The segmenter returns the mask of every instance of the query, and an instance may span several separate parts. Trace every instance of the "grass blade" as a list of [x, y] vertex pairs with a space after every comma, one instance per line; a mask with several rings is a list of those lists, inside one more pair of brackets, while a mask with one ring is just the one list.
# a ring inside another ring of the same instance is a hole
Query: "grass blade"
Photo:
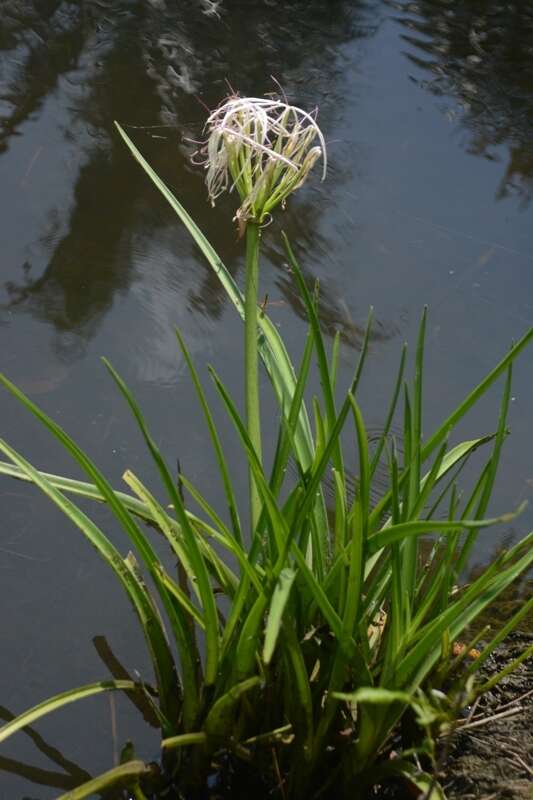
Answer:
[[[59, 491], [93, 500], [100, 503], [106, 503], [105, 498], [94, 484], [42, 471], [35, 470], [40, 475]], [[125, 508], [132, 514], [162, 532], [148, 506], [137, 498], [123, 492], [113, 489], [114, 493]], [[6, 475], [27, 482], [33, 482], [23, 470], [15, 464], [0, 461], [0, 475]], [[225, 546], [225, 540], [217, 536], [217, 532], [191, 512], [187, 511], [187, 516], [192, 524], [205, 532], [206, 536], [214, 538]], [[181, 536], [181, 529], [176, 520], [168, 515], [165, 510], [166, 524], [171, 526], [175, 531], [176, 535]]]
[[434, 666], [439, 656], [439, 649], [437, 645], [443, 632], [448, 630], [451, 641], [459, 638], [463, 630], [514, 581], [533, 564], [533, 550], [530, 546], [524, 556], [507, 568], [505, 566], [521, 548], [525, 549], [533, 539], [532, 533], [509, 552], [492, 563], [478, 579], [468, 587], [461, 598], [449, 606], [434, 622], [430, 623], [419, 633], [419, 637], [415, 645], [398, 666], [394, 677], [399, 683], [409, 679], [417, 686]]
[[[183, 567], [195, 592], [199, 596], [195, 573], [186, 550], [183, 545], [183, 534], [176, 521], [169, 517], [163, 508], [149, 491], [131, 471], [127, 470], [122, 477], [125, 481], [139, 497], [144, 501], [159, 529], [167, 540], [178, 561]], [[215, 549], [209, 542], [199, 537], [199, 546], [214, 577], [220, 584], [228, 596], [232, 595], [238, 581], [231, 569], [222, 561]], [[225, 528], [227, 536], [221, 535], [214, 528], [209, 528], [209, 535], [228, 549], [234, 554], [237, 546], [229, 531]], [[185, 479], [180, 475], [180, 480], [185, 484]], [[203, 528], [200, 520], [198, 527]]]
[[[435, 480], [435, 484], [438, 484], [454, 467], [473, 453], [482, 445], [494, 439], [494, 434], [490, 434], [476, 439], [463, 442], [453, 447], [443, 458], [441, 467]], [[369, 523], [369, 527], [370, 531], [374, 530], [380, 522], [390, 505], [392, 498], [392, 492], [390, 489], [374, 508], [370, 514]], [[399, 486], [408, 478], [409, 466], [407, 470], [402, 472], [398, 479]], [[422, 478], [421, 485], [422, 490], [429, 477], [429, 472]]]
[[331, 378], [331, 383], [333, 394], [336, 390], [337, 381], [340, 350], [340, 344], [341, 338], [339, 329], [338, 331], [337, 329], [333, 342], [331, 358], [331, 364], [329, 369]]
[[368, 530], [367, 528], [370, 497], [370, 469], [368, 453], [368, 441], [361, 413], [351, 394], [350, 399], [356, 428], [359, 454], [359, 495], [351, 515], [351, 522], [349, 526], [352, 530], [351, 552], [349, 558], [349, 570], [345, 605], [343, 616], [343, 624], [345, 632], [352, 635], [358, 621], [363, 586], [364, 562], [366, 551]]
[[[160, 564], [158, 570], [159, 578], [168, 591], [177, 601], [183, 609], [189, 616], [201, 629], [205, 631], [205, 621], [202, 613], [194, 604], [186, 593], [167, 573]], [[181, 655], [182, 647], [186, 647], [184, 643], [180, 642], [179, 651]], [[196, 647], [190, 649], [192, 656], [196, 650]]]
[[[262, 590], [261, 577], [249, 560], [247, 554], [230, 532], [216, 512], [189, 480], [181, 476], [182, 483], [193, 499], [212, 521], [218, 526], [221, 533], [217, 536], [216, 541], [221, 544], [236, 557], [242, 570], [252, 582], [258, 592]], [[222, 567], [225, 572], [230, 569], [221, 561], [219, 579], [227, 596], [232, 597], [239, 586], [239, 582], [231, 572], [233, 579], [228, 581], [225, 574], [222, 574]]]
[[[512, 379], [512, 362], [507, 368], [507, 373], [505, 385], [500, 408], [498, 429], [496, 434], [492, 456], [488, 470], [482, 494], [476, 514], [479, 518], [484, 515], [488, 506], [494, 485], [503, 445], [507, 432], [506, 427], [511, 395]], [[468, 559], [476, 538], [475, 534], [471, 534], [467, 538], [457, 559], [456, 569], [457, 575], [461, 572], [465, 565]]]
[[516, 627], [522, 620], [530, 614], [533, 609], [533, 596], [524, 604], [498, 632], [489, 643], [485, 646], [480, 654], [466, 669], [467, 674], [472, 674], [477, 671], [491, 654]]
[[297, 459], [296, 431], [305, 389], [309, 372], [314, 345], [314, 341], [311, 331], [307, 336], [294, 393], [288, 415], [282, 415], [281, 433], [273, 464], [270, 484], [273, 494], [277, 496], [281, 488], [286, 467], [292, 447], [295, 456]]
[[[278, 559], [282, 559], [282, 554], [287, 546], [289, 531], [267, 481], [265, 475], [245, 426], [228, 392], [214, 370], [210, 367], [210, 372], [229, 416], [238, 434], [244, 449], [248, 461], [252, 470], [254, 479], [270, 521], [275, 541], [270, 544], [278, 554]], [[253, 536], [257, 536], [257, 529]]]
[[[181, 563], [189, 577], [192, 579], [194, 575], [190, 560], [179, 535], [162, 507], [151, 493], [142, 483], [132, 471], [128, 470], [122, 476], [124, 481], [147, 507], [150, 511], [152, 517], [159, 529], [163, 534], [180, 564]], [[198, 591], [196, 586], [193, 584], [195, 591]]]

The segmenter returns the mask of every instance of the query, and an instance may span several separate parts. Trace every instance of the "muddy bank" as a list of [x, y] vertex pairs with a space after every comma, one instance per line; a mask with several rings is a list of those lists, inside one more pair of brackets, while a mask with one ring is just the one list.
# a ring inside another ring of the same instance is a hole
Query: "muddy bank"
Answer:
[[[529, 659], [483, 697], [471, 715], [467, 728], [454, 735], [444, 773], [441, 779], [448, 800], [533, 800], [533, 659]], [[502, 669], [533, 642], [533, 633], [515, 633], [510, 636], [487, 663], [484, 673], [488, 677]]]

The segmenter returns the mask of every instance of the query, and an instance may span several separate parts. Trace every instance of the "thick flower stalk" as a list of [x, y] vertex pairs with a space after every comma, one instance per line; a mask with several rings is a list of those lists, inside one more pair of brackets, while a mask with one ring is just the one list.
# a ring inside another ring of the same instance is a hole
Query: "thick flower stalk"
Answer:
[[[261, 229], [277, 206], [284, 204], [288, 196], [302, 185], [317, 160], [323, 160], [323, 179], [326, 173], [327, 161], [325, 141], [316, 121], [316, 112], [309, 113], [276, 99], [233, 96], [220, 105], [208, 118], [205, 128], [208, 134], [206, 167], [208, 192], [212, 205], [224, 191], [237, 189], [241, 203], [235, 216], [241, 232], [246, 231], [245, 342], [245, 397], [248, 434], [260, 462], [262, 449], [261, 443], [257, 335], [257, 308], [259, 273], [259, 253]], [[261, 510], [260, 496], [250, 468], [250, 511], [252, 532], [256, 528]]]

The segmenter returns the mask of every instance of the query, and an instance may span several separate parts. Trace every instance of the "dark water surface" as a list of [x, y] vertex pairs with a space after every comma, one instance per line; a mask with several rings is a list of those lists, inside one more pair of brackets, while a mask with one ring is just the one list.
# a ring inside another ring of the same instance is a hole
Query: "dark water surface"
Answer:
[[[190, 166], [191, 139], [199, 138], [206, 113], [233, 87], [252, 96], [273, 90], [272, 75], [299, 106], [320, 106], [320, 122], [328, 140], [331, 167], [324, 185], [315, 177], [290, 203], [280, 222], [296, 245], [309, 279], [321, 279], [323, 330], [343, 333], [342, 378], [346, 381], [359, 347], [369, 304], [377, 309], [371, 363], [361, 395], [367, 425], [379, 428], [402, 341], [413, 339], [422, 305], [429, 304], [426, 430], [444, 416], [533, 322], [533, 5], [529, 2], [422, 0], [413, 3], [347, 0], [313, 1], [158, 0], [73, 2], [0, 0], [0, 368], [72, 433], [117, 485], [126, 466], [150, 481], [154, 476], [138, 437], [98, 358], [105, 353], [133, 387], [171, 464], [179, 457], [186, 473], [220, 506], [222, 500], [204, 430], [174, 337], [173, 325], [180, 327], [199, 366], [211, 361], [236, 391], [242, 382], [241, 326], [217, 281], [165, 204], [112, 132], [118, 118], [203, 228], [238, 281], [242, 281], [242, 247], [231, 224], [232, 198], [209, 209], [201, 170]], [[143, 641], [122, 590], [91, 548], [35, 490], [1, 478], [0, 594], [1, 624], [1, 720], [60, 690], [109, 676], [101, 657], [105, 640], [128, 669], [150, 678]], [[90, 773], [111, 767], [117, 746], [130, 736], [148, 759], [157, 753], [157, 738], [125, 701], [112, 708], [108, 699], [94, 699], [39, 723], [40, 738], [20, 733], [0, 749], [0, 800], [53, 798]], [[506, 511], [532, 495], [533, 469], [531, 450], [533, 351], [517, 365], [511, 415], [512, 436], [505, 453], [493, 510]], [[274, 227], [266, 233], [261, 290], [269, 295], [271, 313], [297, 356], [305, 327]], [[68, 458], [11, 398], [0, 392], [1, 433], [36, 464], [53, 472], [77, 475]], [[482, 561], [501, 542], [532, 527], [531, 509], [509, 529], [485, 532], [476, 556]], [[493, 394], [463, 426], [468, 438], [493, 430], [498, 395]], [[126, 551], [127, 544], [101, 509], [93, 509], [95, 517]], [[245, 497], [246, 472], [235, 458], [236, 488]], [[227, 422], [219, 412], [224, 440], [234, 447]], [[265, 391], [265, 411], [273, 406]]]

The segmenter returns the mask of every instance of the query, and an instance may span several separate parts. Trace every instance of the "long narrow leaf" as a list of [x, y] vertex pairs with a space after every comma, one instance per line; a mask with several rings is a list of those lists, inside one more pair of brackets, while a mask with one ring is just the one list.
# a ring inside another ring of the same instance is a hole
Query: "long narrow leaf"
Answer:
[[482, 520], [462, 520], [443, 521], [431, 520], [407, 522], [385, 528], [381, 531], [369, 537], [368, 542], [369, 553], [373, 554], [396, 541], [401, 541], [410, 537], [419, 536], [432, 531], [452, 532], [462, 528], [469, 529], [480, 529], [502, 523], [507, 523], [517, 517], [528, 504], [523, 502], [515, 512], [504, 514], [498, 517]]
[[69, 690], [53, 696], [24, 712], [0, 728], [0, 743], [25, 727], [31, 725], [41, 718], [69, 704], [88, 697], [110, 691], [139, 691], [139, 684], [125, 680], [117, 680], [115, 681], [102, 681]]
[[457, 424], [462, 417], [472, 408], [479, 399], [527, 346], [533, 340], [533, 327], [526, 332], [526, 333], [509, 351], [498, 364], [469, 394], [466, 398], [447, 418], [422, 447], [421, 457], [424, 461]]
[[[529, 344], [533, 338], [533, 328], [531, 328], [509, 351], [499, 363], [470, 393], [467, 397], [445, 420], [421, 448], [421, 462], [425, 461], [433, 451], [450, 433], [464, 415], [474, 406], [477, 401]], [[370, 519], [370, 529], [374, 529], [390, 502], [390, 490], [384, 496], [373, 510]], [[402, 485], [406, 477], [405, 472], [401, 477], [400, 481]]]
[[[333, 428], [337, 416], [329, 366], [316, 308], [312, 300], [304, 278], [286, 235], [282, 234], [289, 264], [296, 279], [306, 310], [314, 340], [317, 359], [329, 430]], [[344, 471], [340, 441], [338, 440], [333, 450], [333, 458], [335, 466], [342, 480], [344, 480]]]
[[[420, 638], [396, 670], [395, 678], [399, 685], [408, 679], [415, 685], [419, 684], [434, 666], [439, 656], [439, 648], [436, 646], [443, 631], [448, 630], [451, 641], [460, 637], [464, 629], [514, 581], [533, 564], [533, 551], [530, 547], [528, 552], [509, 567], [503, 568], [510, 556], [503, 556], [492, 563], [482, 575], [466, 590], [461, 598], [447, 608], [434, 623], [428, 625], [421, 633]], [[533, 540], [533, 534], [529, 534], [528, 540]], [[525, 545], [525, 541], [519, 544], [520, 548]]]
[[138, 425], [147, 446], [158, 469], [180, 523], [188, 550], [188, 555], [198, 583], [198, 588], [203, 608], [206, 628], [206, 655], [205, 678], [207, 685], [213, 684], [217, 676], [219, 652], [218, 613], [214, 593], [210, 583], [206, 565], [194, 531], [187, 516], [179, 493], [161, 453], [150, 433], [139, 407], [125, 383], [107, 360], [103, 359], [104, 363], [124, 397]]
[[222, 479], [232, 523], [234, 534], [238, 542], [242, 545], [242, 536], [240, 522], [234, 491], [230, 477], [227, 463], [214, 421], [198, 375], [184, 341], [179, 330], [176, 328], [175, 332], [182, 352], [185, 359], [201, 406], [204, 414]]
[[395, 414], [400, 393], [403, 382], [407, 353], [407, 345], [403, 344], [400, 363], [390, 404], [385, 423], [372, 457], [370, 471], [371, 477], [374, 475], [380, 460], [384, 448], [387, 441]]
[[[256, 571], [249, 561], [247, 554], [239, 542], [232, 534], [213, 508], [202, 495], [185, 476], [180, 476], [183, 485], [193, 499], [218, 528], [217, 532], [216, 541], [223, 546], [237, 558], [243, 572], [245, 572], [260, 592], [261, 584]], [[224, 587], [227, 595], [231, 597], [239, 587], [239, 582], [231, 572], [232, 579], [228, 582], [227, 577], [229, 569], [219, 558], [219, 579]], [[231, 590], [228, 589], [231, 582]]]
[[[476, 516], [481, 517], [486, 513], [492, 493], [503, 446], [504, 441], [507, 434], [507, 421], [509, 410], [511, 396], [512, 378], [512, 362], [507, 368], [507, 373], [504, 390], [500, 407], [498, 429], [495, 438], [493, 452], [479, 505], [477, 509]], [[456, 571], [458, 575], [466, 564], [476, 539], [475, 534], [470, 534], [467, 538], [457, 559]]]
[[[114, 514], [138, 551], [156, 583], [159, 593], [167, 611], [171, 611], [165, 588], [157, 584], [157, 576], [155, 572], [156, 556], [150, 544], [122, 503], [107, 480], [88, 456], [64, 430], [35, 404], [19, 389], [4, 376], [0, 374], [0, 381], [54, 436], [70, 454], [99, 489], [110, 509]], [[160, 682], [161, 700], [167, 718], [175, 718], [178, 712], [177, 708], [178, 686], [172, 657], [163, 634], [158, 646], [160, 661], [156, 666], [156, 673]], [[23, 468], [27, 471], [27, 461]], [[36, 476], [32, 480], [37, 483]]]
[[117, 786], [130, 787], [142, 777], [148, 777], [152, 772], [152, 768], [140, 760], [132, 760], [105, 772], [85, 783], [77, 788], [62, 795], [56, 800], [84, 800], [89, 797], [94, 796]]
[[[106, 503], [105, 498], [94, 484], [65, 477], [39, 470], [38, 473], [54, 487], [60, 491], [93, 500], [100, 503]], [[125, 508], [132, 514], [162, 532], [148, 505], [137, 498], [123, 492], [113, 489], [114, 493]], [[227, 540], [219, 535], [218, 531], [190, 511], [186, 510], [188, 519], [195, 528], [233, 552], [233, 548], [228, 545]], [[33, 482], [24, 471], [14, 464], [0, 461], [0, 475], [6, 475], [27, 482]], [[175, 536], [182, 536], [181, 527], [178, 522], [165, 511], [165, 524], [172, 528]], [[204, 556], [209, 559], [214, 553], [213, 549], [203, 549]], [[227, 572], [228, 578], [231, 573]]]
[[226, 388], [212, 368], [209, 368], [216, 387], [223, 401], [229, 416], [235, 427], [245, 451], [248, 462], [252, 470], [254, 479], [270, 519], [275, 539], [275, 545], [280, 559], [289, 535], [289, 531], [265, 476], [264, 472], [248, 434], [245, 426]]
[[269, 664], [273, 655], [282, 624], [284, 612], [288, 602], [292, 586], [296, 577], [296, 572], [289, 568], [284, 568], [281, 572], [272, 596], [265, 631], [263, 653], [263, 660], [265, 664]]
[[243, 695], [260, 685], [262, 680], [258, 677], [253, 677], [239, 683], [233, 687], [225, 694], [214, 703], [206, 719], [205, 726], [205, 732], [208, 738], [215, 744], [226, 741], [230, 734], [233, 722], [233, 717], [236, 706]]
[[138, 617], [149, 648], [155, 673], [162, 696], [164, 714], [168, 716], [179, 697], [179, 687], [174, 669], [174, 663], [160, 619], [151, 597], [146, 589], [127, 568], [120, 554], [103, 533], [90, 519], [67, 498], [59, 492], [43, 474], [39, 472], [12, 448], [0, 438], [0, 448], [28, 477], [33, 483], [41, 489], [82, 532], [116, 574], [131, 600]]

